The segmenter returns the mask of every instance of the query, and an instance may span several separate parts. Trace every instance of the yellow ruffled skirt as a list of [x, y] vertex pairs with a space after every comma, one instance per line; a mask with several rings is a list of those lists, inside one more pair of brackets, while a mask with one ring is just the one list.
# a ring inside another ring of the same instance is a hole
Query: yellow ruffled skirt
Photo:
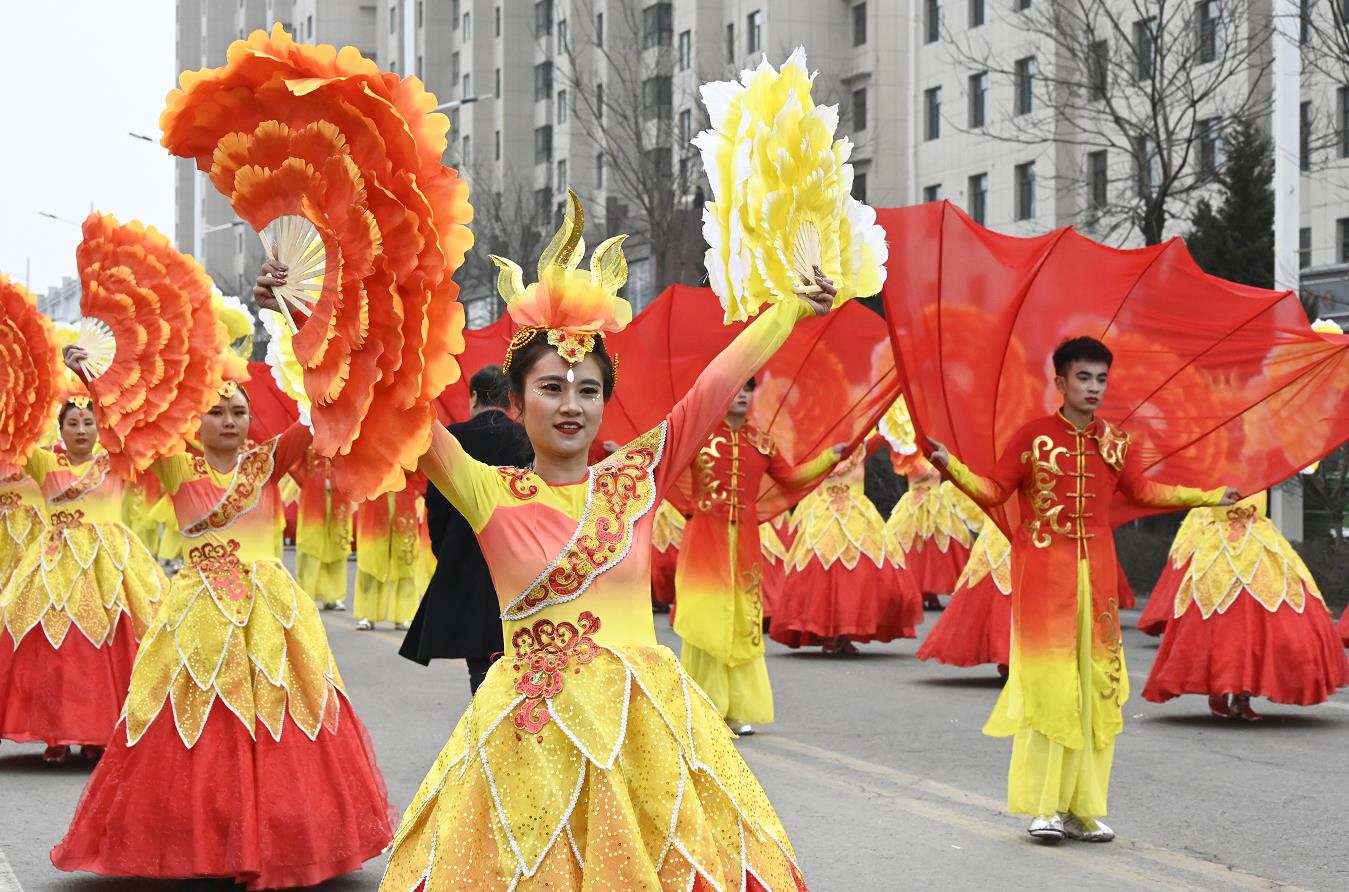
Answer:
[[12, 575], [22, 561], [31, 544], [45, 532], [45, 523], [37, 509], [30, 505], [21, 504], [11, 508], [0, 509], [0, 593], [4, 589]]
[[381, 889], [396, 892], [451, 890], [615, 890], [763, 889], [780, 892], [804, 889], [786, 833], [760, 785], [734, 748], [733, 737], [715, 708], [664, 646], [603, 647], [590, 643], [541, 662], [506, 656], [493, 666], [405, 814], [396, 836]]

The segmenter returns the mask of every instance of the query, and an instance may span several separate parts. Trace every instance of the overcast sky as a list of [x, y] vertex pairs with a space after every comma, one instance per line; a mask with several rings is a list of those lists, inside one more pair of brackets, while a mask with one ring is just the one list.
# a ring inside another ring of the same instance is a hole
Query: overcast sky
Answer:
[[[39, 216], [41, 210], [80, 223], [92, 207], [123, 220], [139, 219], [173, 237], [173, 169], [170, 157], [159, 144], [158, 118], [166, 93], [176, 85], [174, 2], [170, 0], [0, 0], [0, 32], [5, 38], [0, 58], [0, 107], [5, 125], [0, 141], [0, 271], [21, 282], [28, 274], [30, 287], [40, 294], [66, 276], [76, 276], [74, 250], [81, 236], [78, 227]], [[150, 135], [155, 144], [131, 138], [128, 130]]]

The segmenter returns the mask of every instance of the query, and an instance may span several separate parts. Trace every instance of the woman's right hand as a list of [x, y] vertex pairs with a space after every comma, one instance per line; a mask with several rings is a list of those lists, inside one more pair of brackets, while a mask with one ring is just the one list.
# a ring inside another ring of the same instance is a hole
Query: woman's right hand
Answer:
[[816, 316], [823, 316], [829, 313], [837, 296], [837, 289], [832, 280], [823, 274], [819, 267], [813, 267], [814, 275], [813, 283], [819, 290], [799, 295], [811, 306]]
[[88, 358], [88, 353], [84, 348], [77, 345], [72, 344], [63, 347], [63, 358], [65, 365], [77, 374], [81, 374], [82, 370], [81, 366]]
[[929, 454], [929, 460], [935, 465], [946, 467], [949, 461], [949, 453], [946, 447], [938, 441], [929, 439], [929, 443], [931, 450]]
[[253, 295], [258, 307], [281, 312], [279, 301], [273, 291], [273, 287], [285, 284], [286, 280], [287, 267], [275, 259], [269, 258], [262, 263], [260, 274], [256, 279]]

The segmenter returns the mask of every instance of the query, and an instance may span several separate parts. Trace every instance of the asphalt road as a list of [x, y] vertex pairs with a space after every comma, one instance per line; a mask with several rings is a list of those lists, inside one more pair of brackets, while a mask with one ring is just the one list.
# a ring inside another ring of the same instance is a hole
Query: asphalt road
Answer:
[[[1159, 707], [1135, 697], [1126, 708], [1126, 734], [1118, 741], [1109, 822], [1120, 836], [1114, 844], [1044, 847], [1029, 840], [1022, 819], [1001, 811], [1010, 742], [985, 738], [978, 732], [1000, 685], [991, 667], [966, 670], [915, 661], [916, 641], [865, 646], [861, 657], [835, 658], [770, 645], [769, 665], [776, 691], [778, 722], [739, 746], [777, 806], [814, 892], [908, 889], [976, 890], [1192, 889], [1349, 889], [1349, 825], [1342, 816], [1349, 801], [1349, 693], [1308, 709], [1256, 703], [1268, 718], [1258, 726], [1210, 719], [1203, 698], [1189, 696]], [[436, 663], [428, 670], [397, 657], [401, 634], [388, 629], [357, 633], [349, 612], [323, 614], [355, 707], [369, 728], [394, 802], [405, 806], [468, 701], [467, 676], [462, 663]], [[90, 768], [79, 761], [54, 769], [40, 763], [40, 747], [0, 745], [0, 891], [174, 892], [180, 883], [106, 880], [58, 873], [49, 864], [48, 850], [63, 834]], [[1153, 640], [1128, 630], [1125, 641], [1136, 692], [1140, 689], [1157, 647]], [[323, 886], [335, 892], [376, 889], [383, 863], [371, 861], [364, 870]], [[656, 618], [663, 642], [677, 648], [677, 638]], [[1138, 611], [1125, 611], [1126, 625], [1135, 621]]]

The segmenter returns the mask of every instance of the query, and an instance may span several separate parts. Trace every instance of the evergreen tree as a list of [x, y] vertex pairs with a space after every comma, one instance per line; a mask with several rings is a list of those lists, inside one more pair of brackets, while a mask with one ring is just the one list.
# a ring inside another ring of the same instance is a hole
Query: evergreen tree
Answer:
[[1274, 235], [1273, 154], [1269, 137], [1248, 120], [1237, 120], [1224, 135], [1225, 162], [1214, 178], [1219, 188], [1213, 202], [1206, 197], [1198, 202], [1186, 240], [1193, 257], [1206, 272], [1243, 284], [1271, 288], [1274, 280]]

